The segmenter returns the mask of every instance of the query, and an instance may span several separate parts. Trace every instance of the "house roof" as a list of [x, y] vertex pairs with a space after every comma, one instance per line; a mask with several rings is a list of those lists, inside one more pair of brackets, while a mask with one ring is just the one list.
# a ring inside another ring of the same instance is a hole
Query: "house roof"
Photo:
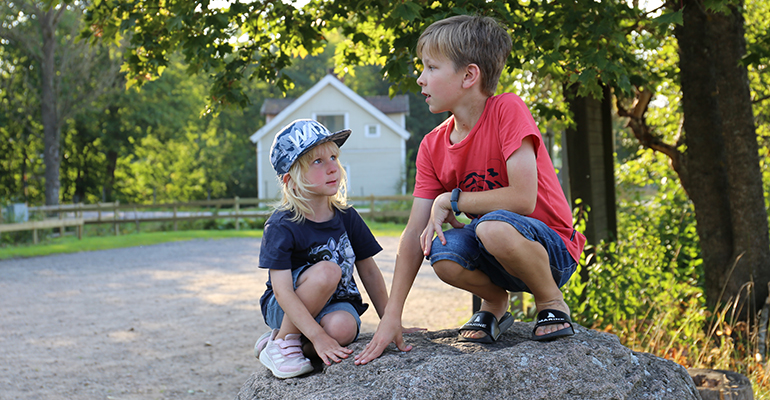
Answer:
[[[398, 95], [391, 98], [386, 95], [381, 96], [369, 96], [363, 98], [380, 111], [386, 114], [397, 113], [407, 113], [409, 109], [408, 96], [404, 95]], [[260, 110], [261, 114], [266, 115], [276, 115], [293, 103], [297, 98], [288, 98], [272, 99], [270, 98], [265, 100]]]
[[[335, 76], [328, 74], [306, 92], [297, 99], [267, 99], [260, 110], [262, 114], [277, 115], [249, 138], [254, 143], [258, 142], [265, 134], [272, 132], [291, 121], [285, 121], [289, 115], [308, 101], [325, 87], [330, 85], [362, 107], [384, 125], [390, 128], [405, 140], [411, 137], [410, 133], [390, 119], [384, 113], [403, 112], [408, 111], [408, 96], [397, 96], [393, 99], [400, 98], [391, 104], [380, 98], [389, 96], [376, 96], [365, 99], [346, 86]], [[391, 111], [393, 110], [404, 110], [402, 111]]]

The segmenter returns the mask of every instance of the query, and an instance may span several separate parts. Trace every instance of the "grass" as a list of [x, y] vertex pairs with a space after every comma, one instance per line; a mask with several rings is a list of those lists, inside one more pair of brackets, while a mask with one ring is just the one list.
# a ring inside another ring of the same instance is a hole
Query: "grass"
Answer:
[[[230, 238], [262, 238], [262, 229], [224, 230], [207, 230], [197, 229], [195, 230], [163, 231], [155, 232], [127, 233], [119, 236], [109, 235], [92, 236], [84, 235], [82, 241], [73, 236], [56, 237], [47, 239], [36, 245], [28, 244], [0, 247], [0, 259], [35, 257], [56, 254], [61, 254], [142, 246], [186, 240], [203, 239], [212, 240]], [[403, 224], [366, 221], [375, 236], [399, 236], [404, 228]]]

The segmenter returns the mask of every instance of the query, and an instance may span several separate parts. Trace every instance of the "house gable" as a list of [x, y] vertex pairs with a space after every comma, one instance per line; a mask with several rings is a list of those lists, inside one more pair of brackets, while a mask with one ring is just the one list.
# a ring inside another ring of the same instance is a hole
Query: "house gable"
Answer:
[[257, 167], [257, 190], [260, 198], [276, 198], [280, 196], [280, 186], [269, 160], [274, 133], [297, 118], [311, 118], [326, 124], [331, 130], [352, 129], [353, 133], [342, 149], [341, 162], [347, 172], [348, 196], [389, 195], [406, 193], [406, 142], [410, 135], [404, 127], [408, 104], [407, 96], [391, 99], [386, 96], [364, 98], [355, 93], [332, 75], [328, 75], [296, 99], [272, 99], [263, 103], [262, 112], [267, 118], [266, 124], [249, 137], [256, 145]]
[[[263, 106], [263, 113], [276, 110], [282, 106], [286, 105], [281, 111], [261, 128], [254, 133], [249, 139], [255, 144], [266, 134], [274, 133], [283, 126], [291, 122], [288, 118], [294, 112], [307, 103], [327, 86], [331, 86], [340, 91], [343, 95], [347, 97], [354, 103], [361, 107], [381, 123], [389, 128], [404, 140], [408, 140], [410, 136], [409, 132], [400, 126], [371, 103], [353, 91], [342, 83], [339, 79], [334, 76], [329, 74], [301, 96], [287, 105], [278, 101], [276, 109], [268, 110]], [[282, 100], [288, 102], [288, 98]]]

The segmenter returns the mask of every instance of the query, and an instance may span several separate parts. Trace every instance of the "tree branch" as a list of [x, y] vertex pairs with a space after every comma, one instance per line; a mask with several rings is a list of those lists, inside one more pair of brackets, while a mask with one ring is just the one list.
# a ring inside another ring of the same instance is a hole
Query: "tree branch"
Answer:
[[770, 99], [770, 94], [769, 94], [762, 97], [758, 98], [752, 100], [752, 104], [757, 104], [769, 99]]
[[680, 162], [680, 153], [675, 146], [664, 142], [660, 137], [656, 136], [646, 122], [645, 115], [652, 97], [652, 92], [649, 90], [641, 90], [637, 92], [636, 100], [631, 110], [626, 109], [617, 98], [616, 103], [619, 116], [628, 118], [627, 127], [631, 128], [634, 135], [641, 145], [664, 154], [671, 160], [673, 169], [679, 172]]

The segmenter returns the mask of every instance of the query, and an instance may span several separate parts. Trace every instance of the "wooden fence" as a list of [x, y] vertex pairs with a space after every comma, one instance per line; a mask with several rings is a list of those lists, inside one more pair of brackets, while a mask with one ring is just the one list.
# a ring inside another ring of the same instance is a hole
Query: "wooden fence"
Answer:
[[[235, 229], [238, 230], [242, 219], [267, 218], [273, 210], [268, 206], [275, 203], [276, 199], [241, 198], [236, 197], [232, 199], [225, 199], [159, 204], [123, 204], [119, 202], [88, 204], [67, 204], [52, 206], [41, 206], [29, 207], [30, 221], [18, 223], [4, 223], [0, 218], [0, 232], [25, 231], [33, 230], [33, 242], [38, 243], [38, 229], [58, 229], [63, 235], [66, 227], [75, 227], [79, 239], [82, 238], [84, 224], [113, 224], [113, 235], [120, 235], [120, 224], [134, 223], [138, 232], [142, 222], [173, 222], [173, 230], [177, 230], [179, 221], [186, 221], [212, 219], [227, 219], [234, 220]], [[385, 204], [397, 202], [411, 203], [413, 197], [408, 195], [396, 196], [373, 196], [353, 197], [348, 199], [362, 216], [372, 219], [397, 217], [404, 218], [409, 216], [409, 206], [402, 210], [389, 209]]]

